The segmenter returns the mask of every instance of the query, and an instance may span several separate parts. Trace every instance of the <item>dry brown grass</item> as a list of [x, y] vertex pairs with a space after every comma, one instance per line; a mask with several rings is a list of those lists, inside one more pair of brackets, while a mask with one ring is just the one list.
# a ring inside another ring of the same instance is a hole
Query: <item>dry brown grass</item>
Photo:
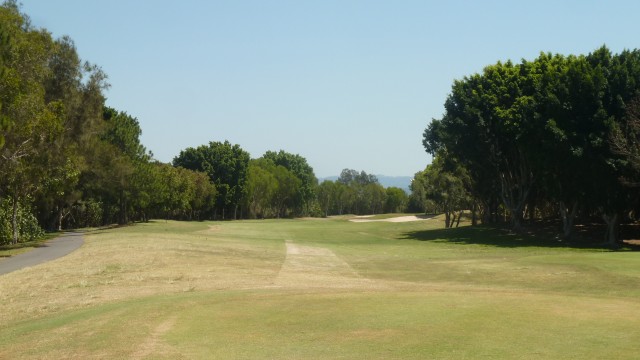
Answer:
[[3, 310], [0, 314], [0, 325], [20, 319], [36, 318], [48, 314], [133, 298], [162, 294], [171, 294], [194, 291], [264, 287], [273, 285], [285, 255], [283, 246], [256, 247], [242, 242], [235, 242], [213, 236], [218, 230], [214, 227], [199, 232], [195, 235], [181, 236], [174, 233], [165, 235], [157, 232], [128, 234], [125, 238], [118, 235], [126, 229], [117, 229], [110, 232], [89, 234], [85, 238], [85, 244], [75, 252], [62, 258], [47, 263], [13, 272], [0, 277], [0, 301], [3, 305]]

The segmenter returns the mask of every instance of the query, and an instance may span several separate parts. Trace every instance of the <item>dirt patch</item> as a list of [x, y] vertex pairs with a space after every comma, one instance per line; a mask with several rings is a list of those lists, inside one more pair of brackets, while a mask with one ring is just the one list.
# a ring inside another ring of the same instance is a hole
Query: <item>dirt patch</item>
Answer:
[[287, 240], [286, 244], [287, 256], [273, 284], [277, 287], [306, 288], [365, 288], [380, 287], [381, 285], [372, 280], [362, 277], [347, 263], [338, 257], [330, 249], [313, 246], [306, 246], [295, 244], [293, 241]]

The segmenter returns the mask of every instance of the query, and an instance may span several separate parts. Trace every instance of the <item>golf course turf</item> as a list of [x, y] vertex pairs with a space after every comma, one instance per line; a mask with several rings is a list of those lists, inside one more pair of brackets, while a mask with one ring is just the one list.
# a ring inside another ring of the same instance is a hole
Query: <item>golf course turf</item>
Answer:
[[538, 243], [494, 228], [464, 226], [444, 231], [441, 218], [409, 222], [350, 222], [348, 216], [329, 219], [272, 220], [220, 222], [174, 222], [156, 221], [132, 226], [84, 233], [85, 245], [63, 258], [0, 276], [0, 358], [59, 358], [209, 359], [573, 359], [598, 358], [633, 359], [638, 357], [637, 333], [640, 326], [640, 263], [637, 252], [565, 247], [552, 241]]

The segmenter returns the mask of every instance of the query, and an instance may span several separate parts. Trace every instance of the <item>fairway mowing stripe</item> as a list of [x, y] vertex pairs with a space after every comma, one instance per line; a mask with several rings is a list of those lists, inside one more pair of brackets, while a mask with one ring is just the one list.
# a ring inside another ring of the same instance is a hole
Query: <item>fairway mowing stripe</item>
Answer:
[[363, 278], [347, 263], [338, 257], [330, 250], [326, 248], [311, 246], [304, 246], [295, 244], [290, 240], [286, 240], [285, 244], [287, 252], [285, 260], [276, 278], [275, 283], [276, 287], [307, 288], [379, 288], [384, 286], [370, 279]]
[[140, 344], [135, 353], [131, 355], [131, 359], [140, 359], [148, 357], [151, 355], [166, 355], [176, 351], [162, 341], [161, 337], [172, 329], [176, 321], [176, 317], [173, 317], [166, 320], [157, 326], [143, 344]]

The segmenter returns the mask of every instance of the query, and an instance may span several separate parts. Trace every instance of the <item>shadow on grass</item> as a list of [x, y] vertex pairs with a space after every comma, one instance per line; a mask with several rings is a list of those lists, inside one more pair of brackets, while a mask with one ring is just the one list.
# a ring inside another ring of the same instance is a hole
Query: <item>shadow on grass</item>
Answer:
[[[601, 243], [582, 237], [578, 240], [568, 241], [559, 239], [555, 236], [545, 231], [530, 232], [521, 234], [516, 234], [506, 229], [483, 226], [465, 226], [458, 228], [425, 230], [408, 232], [401, 235], [400, 239], [405, 240], [427, 241], [456, 244], [469, 244], [491, 246], [507, 248], [526, 247], [572, 248], [589, 249], [609, 249]], [[624, 248], [616, 250], [640, 250], [640, 246], [626, 244]]]

